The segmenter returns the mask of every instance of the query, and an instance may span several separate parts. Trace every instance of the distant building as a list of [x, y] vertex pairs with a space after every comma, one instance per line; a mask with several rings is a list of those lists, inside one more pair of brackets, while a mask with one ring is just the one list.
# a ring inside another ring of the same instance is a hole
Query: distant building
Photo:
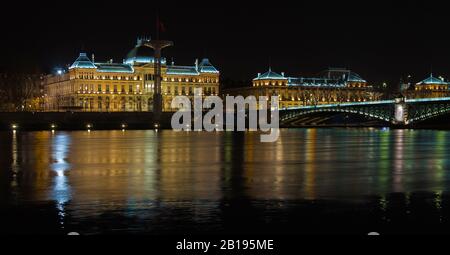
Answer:
[[252, 82], [252, 87], [237, 88], [223, 91], [223, 95], [241, 95], [245, 97], [251, 95], [258, 97], [261, 96], [271, 96], [276, 95], [280, 97], [279, 106], [281, 108], [296, 106], [327, 104], [347, 102], [359, 102], [379, 100], [383, 94], [377, 92], [363, 79], [357, 74], [347, 69], [331, 68], [324, 71], [317, 77], [288, 77], [283, 73], [279, 74], [269, 69], [266, 73], [256, 75]]
[[[90, 59], [85, 52], [81, 54], [66, 71], [59, 70], [53, 74], [45, 76], [43, 82], [45, 93], [45, 111], [97, 111], [116, 112], [143, 111], [152, 111], [154, 84], [154, 64], [153, 49], [144, 44], [150, 40], [145, 38], [137, 39], [137, 45], [127, 55], [122, 63], [113, 63], [112, 60], [105, 62], [95, 62], [93, 54]], [[170, 105], [173, 97], [179, 95], [193, 96], [194, 88], [202, 88], [204, 95], [219, 95], [219, 77], [220, 73], [206, 58], [190, 66], [168, 65], [163, 57], [162, 62], [162, 81], [163, 111], [172, 111]]]
[[408, 98], [427, 98], [446, 97], [450, 97], [449, 83], [445, 82], [443, 78], [435, 78], [431, 73], [429, 77], [415, 84], [413, 88], [411, 88], [404, 93]]

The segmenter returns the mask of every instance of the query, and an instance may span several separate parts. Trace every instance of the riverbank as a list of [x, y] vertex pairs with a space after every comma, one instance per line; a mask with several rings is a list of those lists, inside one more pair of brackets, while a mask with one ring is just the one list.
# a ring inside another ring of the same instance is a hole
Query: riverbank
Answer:
[[[9, 130], [13, 129], [34, 131], [45, 130], [84, 130], [88, 129], [97, 130], [119, 130], [123, 129], [138, 130], [155, 129], [153, 112], [0, 112], [0, 130]], [[308, 122], [292, 124], [286, 124], [280, 123], [280, 128], [369, 128], [367, 127], [380, 128], [421, 129], [450, 130], [450, 124], [447, 119], [448, 116], [443, 116], [420, 123], [414, 125], [402, 126], [376, 121], [369, 121], [359, 117], [347, 118], [336, 118], [321, 124], [312, 124]], [[163, 129], [171, 129], [171, 119], [174, 112], [162, 112], [160, 123], [156, 128]]]
[[[155, 128], [153, 114], [152, 112], [0, 112], [0, 130], [10, 130], [14, 127], [21, 130], [49, 130], [53, 129], [62, 130], [79, 130], [94, 129], [98, 130], [133, 129], [151, 129]], [[170, 122], [172, 113], [163, 113], [161, 116], [161, 121], [158, 128], [170, 128]]]

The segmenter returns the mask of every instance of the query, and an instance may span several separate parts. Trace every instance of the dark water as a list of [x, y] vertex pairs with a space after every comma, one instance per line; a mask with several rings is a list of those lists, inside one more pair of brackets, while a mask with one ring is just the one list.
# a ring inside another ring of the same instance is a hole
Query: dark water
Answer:
[[404, 232], [450, 232], [450, 166], [449, 155], [450, 135], [449, 131], [358, 129], [284, 129], [277, 143], [259, 143], [259, 133], [210, 133], [159, 131], [142, 131], [16, 132], [0, 132], [0, 145], [1, 233], [64, 233], [75, 231], [85, 234], [104, 233], [149, 233], [154, 234], [197, 233], [361, 233], [376, 231], [391, 233]]

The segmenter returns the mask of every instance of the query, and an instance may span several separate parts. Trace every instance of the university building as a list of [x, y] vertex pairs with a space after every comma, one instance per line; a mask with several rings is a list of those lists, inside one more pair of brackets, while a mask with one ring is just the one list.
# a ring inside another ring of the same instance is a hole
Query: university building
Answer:
[[223, 95], [241, 95], [245, 97], [251, 95], [257, 98], [260, 96], [279, 96], [279, 107], [282, 108], [297, 106], [301, 106], [325, 104], [334, 104], [346, 102], [360, 102], [380, 100], [382, 93], [377, 92], [362, 78], [357, 74], [350, 70], [337, 68], [331, 68], [324, 71], [316, 77], [291, 77], [287, 76], [283, 73], [277, 73], [270, 69], [262, 74], [260, 73], [253, 79], [251, 87], [231, 89], [223, 91]]
[[417, 83], [402, 93], [408, 98], [431, 98], [446, 97], [450, 97], [450, 87], [448, 82], [445, 82], [443, 78], [437, 78], [430, 74], [430, 76], [423, 80]]
[[[153, 49], [144, 44], [151, 40], [144, 38], [139, 38], [135, 47], [127, 55], [123, 63], [103, 62], [95, 62], [94, 54], [90, 59], [86, 53], [81, 52], [79, 56], [67, 70], [61, 70], [54, 74], [47, 75], [43, 80], [45, 104], [44, 111], [77, 111], [110, 112], [151, 111], [153, 106], [154, 76], [154, 64]], [[173, 111], [170, 105], [173, 97], [180, 95], [185, 95], [193, 98], [195, 88], [202, 88], [204, 96], [219, 94], [219, 71], [205, 58], [200, 61], [196, 60], [194, 65], [183, 66], [168, 64], [163, 57], [161, 70], [162, 78], [163, 111]]]

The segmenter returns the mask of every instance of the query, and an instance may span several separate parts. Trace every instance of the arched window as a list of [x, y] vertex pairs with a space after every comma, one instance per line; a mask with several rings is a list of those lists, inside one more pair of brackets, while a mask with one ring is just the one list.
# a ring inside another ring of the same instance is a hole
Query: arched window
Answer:
[[122, 111], [126, 111], [126, 98], [125, 97], [121, 97], [121, 109]]
[[106, 101], [105, 103], [105, 107], [107, 111], [110, 109], [110, 98], [108, 97], [106, 97], [105, 101]]
[[97, 101], [98, 105], [98, 110], [101, 111], [102, 109], [102, 97], [98, 97]]

